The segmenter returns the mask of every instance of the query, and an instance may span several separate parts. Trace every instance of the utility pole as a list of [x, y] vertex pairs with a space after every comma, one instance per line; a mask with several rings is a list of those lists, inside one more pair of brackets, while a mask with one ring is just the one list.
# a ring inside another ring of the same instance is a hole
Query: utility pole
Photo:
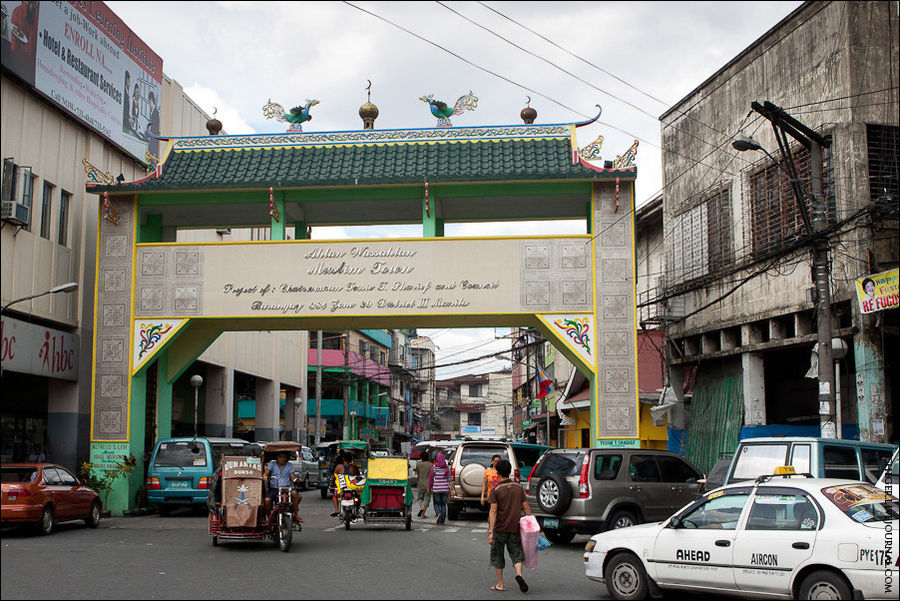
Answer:
[[[791, 116], [781, 108], [769, 102], [762, 104], [753, 101], [750, 107], [771, 122], [783, 159], [784, 167], [790, 178], [795, 198], [811, 239], [812, 261], [812, 275], [815, 285], [816, 295], [818, 358], [818, 394], [821, 438], [839, 438], [836, 428], [835, 405], [835, 381], [832, 356], [832, 319], [828, 259], [828, 243], [824, 234], [827, 228], [827, 210], [825, 201], [822, 168], [823, 148], [829, 146], [829, 141]], [[788, 134], [809, 150], [812, 191], [811, 198], [812, 216], [807, 213], [805, 194], [810, 194], [802, 189], [787, 138]]]
[[342, 335], [343, 341], [344, 361], [343, 396], [343, 419], [342, 440], [349, 440], [349, 389], [350, 385], [349, 372], [349, 331], [344, 331]]
[[322, 391], [322, 376], [323, 372], [322, 363], [323, 339], [323, 334], [322, 330], [318, 330], [317, 335], [317, 356], [316, 379], [315, 401], [316, 403], [315, 412], [314, 439], [316, 447], [321, 441], [320, 425], [321, 417]]

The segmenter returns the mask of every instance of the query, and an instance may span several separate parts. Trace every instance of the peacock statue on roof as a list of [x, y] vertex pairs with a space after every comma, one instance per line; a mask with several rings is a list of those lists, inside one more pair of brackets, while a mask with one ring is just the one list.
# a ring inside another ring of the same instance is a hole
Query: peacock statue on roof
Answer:
[[310, 112], [311, 107], [320, 104], [318, 100], [305, 99], [305, 105], [293, 107], [289, 112], [285, 112], [284, 108], [280, 104], [272, 102], [270, 98], [267, 103], [263, 108], [263, 114], [268, 119], [274, 118], [276, 121], [289, 123], [288, 132], [302, 132], [302, 124], [312, 119]]
[[433, 95], [428, 95], [419, 98], [429, 105], [431, 113], [438, 118], [437, 127], [452, 127], [449, 117], [458, 115], [466, 111], [473, 111], [477, 106], [478, 99], [470, 89], [469, 93], [458, 98], [455, 104], [451, 109], [446, 103], [434, 99]]

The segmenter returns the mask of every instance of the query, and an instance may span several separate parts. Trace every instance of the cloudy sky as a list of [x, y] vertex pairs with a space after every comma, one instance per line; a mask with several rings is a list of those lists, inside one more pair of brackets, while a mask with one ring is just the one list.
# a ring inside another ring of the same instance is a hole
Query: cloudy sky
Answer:
[[[201, 108], [211, 113], [215, 106], [228, 134], [284, 132], [284, 125], [264, 118], [261, 107], [270, 99], [288, 108], [312, 98], [320, 101], [303, 131], [361, 130], [358, 107], [366, 101], [367, 80], [372, 81], [372, 101], [381, 110], [376, 129], [434, 127], [435, 120], [419, 97], [428, 94], [451, 104], [470, 89], [479, 99], [477, 110], [452, 119], [455, 126], [518, 124], [528, 96], [540, 123], [567, 123], [588, 120], [603, 106], [600, 122], [578, 130], [580, 147], [603, 135], [603, 158], [613, 159], [639, 140], [636, 204], [640, 205], [659, 194], [661, 187], [659, 116], [802, 3], [798, 2], [369, 2], [106, 2], [164, 61], [164, 73], [178, 81]], [[508, 341], [494, 339], [506, 330], [430, 330], [441, 350], [440, 363], [508, 348]], [[559, 223], [514, 226], [504, 231], [473, 224], [448, 227], [447, 235], [583, 233], [583, 226]], [[372, 236], [352, 228], [321, 228], [313, 234], [316, 239]], [[443, 370], [440, 378], [486, 370], [486, 363]], [[421, 229], [399, 227], [375, 235], [420, 235]], [[429, 41], [422, 40], [384, 21], [390, 21]], [[569, 53], [535, 35], [540, 34]]]

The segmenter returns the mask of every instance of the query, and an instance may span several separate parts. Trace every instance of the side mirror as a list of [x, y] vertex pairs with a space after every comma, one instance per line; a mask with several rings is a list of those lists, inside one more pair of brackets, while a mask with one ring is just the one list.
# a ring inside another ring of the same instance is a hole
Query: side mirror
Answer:
[[667, 526], [667, 527], [675, 529], [677, 529], [681, 527], [681, 521], [677, 516], [672, 518]]

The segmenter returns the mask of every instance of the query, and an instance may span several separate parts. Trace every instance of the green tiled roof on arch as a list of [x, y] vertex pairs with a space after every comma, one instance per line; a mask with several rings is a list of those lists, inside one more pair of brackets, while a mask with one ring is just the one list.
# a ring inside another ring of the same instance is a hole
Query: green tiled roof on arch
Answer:
[[182, 191], [196, 190], [325, 187], [479, 182], [624, 179], [634, 179], [635, 167], [619, 170], [597, 168], [578, 158], [574, 143], [574, 125], [564, 124], [406, 130], [372, 130], [345, 132], [278, 134], [243, 136], [212, 136], [172, 139], [160, 171], [143, 180], [120, 185], [92, 185], [90, 191], [112, 193]]

